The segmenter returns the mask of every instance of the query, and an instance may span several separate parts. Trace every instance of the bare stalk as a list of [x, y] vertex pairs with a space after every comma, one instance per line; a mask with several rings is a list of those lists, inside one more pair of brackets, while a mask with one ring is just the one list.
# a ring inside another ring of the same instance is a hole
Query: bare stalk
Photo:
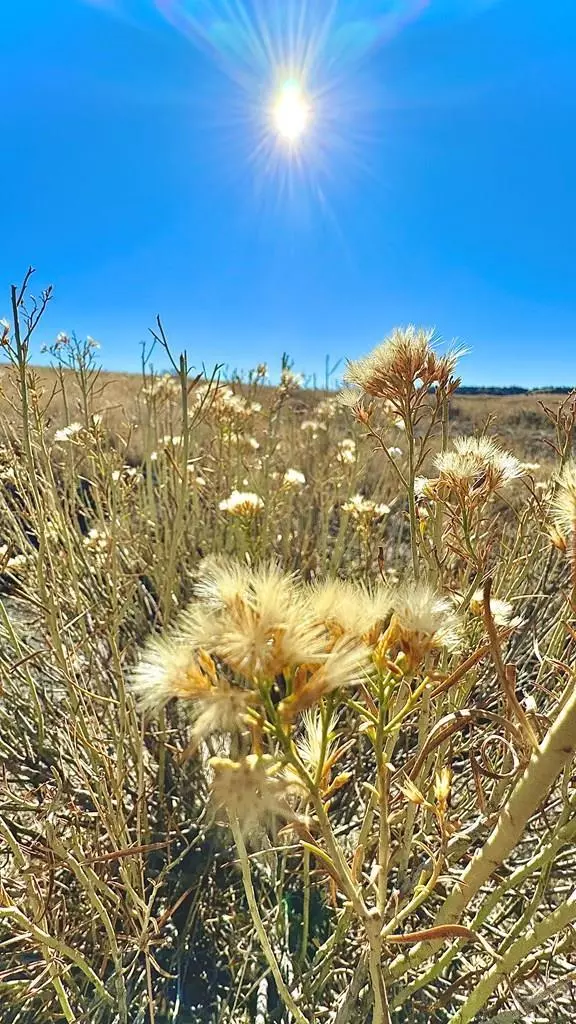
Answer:
[[251, 877], [250, 863], [241, 829], [236, 817], [231, 813], [230, 823], [239, 859], [245, 892], [252, 921], [262, 949], [276, 983], [279, 994], [288, 1010], [299, 1024], [309, 1024], [295, 1002], [283, 979], [279, 966], [259, 911]]

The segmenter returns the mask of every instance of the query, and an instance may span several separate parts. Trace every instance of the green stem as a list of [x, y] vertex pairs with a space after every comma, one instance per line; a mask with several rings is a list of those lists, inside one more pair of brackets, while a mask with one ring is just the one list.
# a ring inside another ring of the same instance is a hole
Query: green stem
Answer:
[[302, 933], [300, 953], [300, 962], [303, 963], [306, 959], [309, 935], [310, 909], [310, 897], [311, 893], [310, 882], [310, 853], [308, 849], [304, 847], [303, 858], [303, 910]]
[[370, 946], [369, 968], [374, 1000], [374, 1007], [372, 1020], [372, 1024], [390, 1024], [390, 1018], [387, 994], [381, 967], [381, 945], [379, 941], [373, 941]]
[[[560, 713], [541, 744], [534, 752], [525, 772], [516, 785], [501, 812], [497, 823], [485, 844], [479, 849], [444, 903], [434, 921], [434, 925], [457, 923], [482, 886], [514, 849], [522, 836], [529, 820], [546, 797], [555, 781], [576, 751], [576, 690], [572, 690]], [[438, 949], [438, 942], [427, 941], [416, 946], [408, 956], [396, 959], [390, 967], [392, 977], [398, 977], [422, 963]]]
[[239, 859], [245, 892], [252, 921], [263, 951], [277, 986], [278, 992], [286, 1007], [299, 1024], [310, 1024], [299, 1009], [285, 983], [261, 917], [259, 911], [252, 882], [250, 864], [241, 829], [237, 818], [231, 814], [230, 823]]
[[419, 578], [418, 539], [418, 523], [416, 511], [415, 492], [415, 448], [412, 423], [409, 414], [406, 423], [406, 428], [408, 436], [408, 503], [410, 527], [410, 532], [412, 563], [414, 578], [417, 582]]
[[528, 957], [531, 952], [559, 933], [576, 919], [576, 889], [570, 898], [544, 919], [535, 924], [526, 935], [519, 938], [511, 945], [506, 954], [495, 963], [489, 971], [484, 974], [459, 1011], [450, 1018], [449, 1024], [467, 1024], [475, 1019], [501, 981], [510, 977], [512, 970]]

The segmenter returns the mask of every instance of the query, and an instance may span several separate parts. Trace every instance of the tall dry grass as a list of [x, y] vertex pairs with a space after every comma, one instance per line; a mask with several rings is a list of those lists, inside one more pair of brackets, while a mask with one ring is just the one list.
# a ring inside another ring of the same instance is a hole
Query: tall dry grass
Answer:
[[[573, 761], [576, 732], [574, 688], [576, 481], [571, 464], [575, 400], [537, 413], [542, 446], [519, 421], [512, 455], [486, 438], [465, 399], [454, 396], [456, 355], [441, 357], [422, 331], [398, 332], [385, 348], [351, 367], [348, 406], [303, 394], [287, 365], [278, 388], [268, 388], [262, 366], [238, 387], [191, 373], [183, 355], [162, 378], [144, 368], [139, 387], [111, 388], [90, 342], [60, 339], [50, 376], [29, 366], [30, 341], [48, 296], [31, 303], [24, 288], [12, 292], [12, 325], [4, 335], [1, 571], [0, 820], [1, 1021], [177, 1022], [370, 1021], [573, 1020], [576, 824]], [[166, 364], [172, 358], [160, 324], [155, 340]], [[478, 439], [454, 442], [460, 428]]]

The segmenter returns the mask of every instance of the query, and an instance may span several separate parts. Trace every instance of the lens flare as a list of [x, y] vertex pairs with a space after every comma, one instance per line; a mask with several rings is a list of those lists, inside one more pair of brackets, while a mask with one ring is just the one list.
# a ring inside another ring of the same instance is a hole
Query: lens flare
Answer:
[[381, 79], [375, 54], [417, 22], [424, 25], [447, 24], [478, 15], [500, 0], [82, 0], [125, 21], [157, 28], [159, 15], [224, 73], [221, 83], [212, 75], [199, 100], [204, 116], [214, 89], [212, 115], [205, 125], [221, 139], [223, 158], [231, 169], [249, 170], [259, 197], [270, 196], [304, 202], [307, 196], [326, 213], [329, 205], [329, 191], [339, 182], [348, 188], [351, 174], [370, 172], [370, 146], [385, 134], [387, 111], [396, 101], [389, 81]]
[[311, 105], [300, 84], [293, 80], [287, 80], [281, 89], [272, 111], [273, 123], [278, 134], [289, 143], [296, 143], [303, 135], [309, 126], [311, 115]]

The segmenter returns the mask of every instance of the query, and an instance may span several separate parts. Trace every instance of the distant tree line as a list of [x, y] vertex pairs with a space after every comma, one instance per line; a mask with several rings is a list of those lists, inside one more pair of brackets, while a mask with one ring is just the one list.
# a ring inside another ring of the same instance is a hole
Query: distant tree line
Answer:
[[572, 387], [553, 387], [555, 386], [532, 388], [525, 388], [517, 386], [502, 387], [478, 386], [460, 386], [457, 390], [456, 394], [467, 395], [497, 395], [536, 394], [540, 393], [567, 394], [571, 393], [575, 389]]

